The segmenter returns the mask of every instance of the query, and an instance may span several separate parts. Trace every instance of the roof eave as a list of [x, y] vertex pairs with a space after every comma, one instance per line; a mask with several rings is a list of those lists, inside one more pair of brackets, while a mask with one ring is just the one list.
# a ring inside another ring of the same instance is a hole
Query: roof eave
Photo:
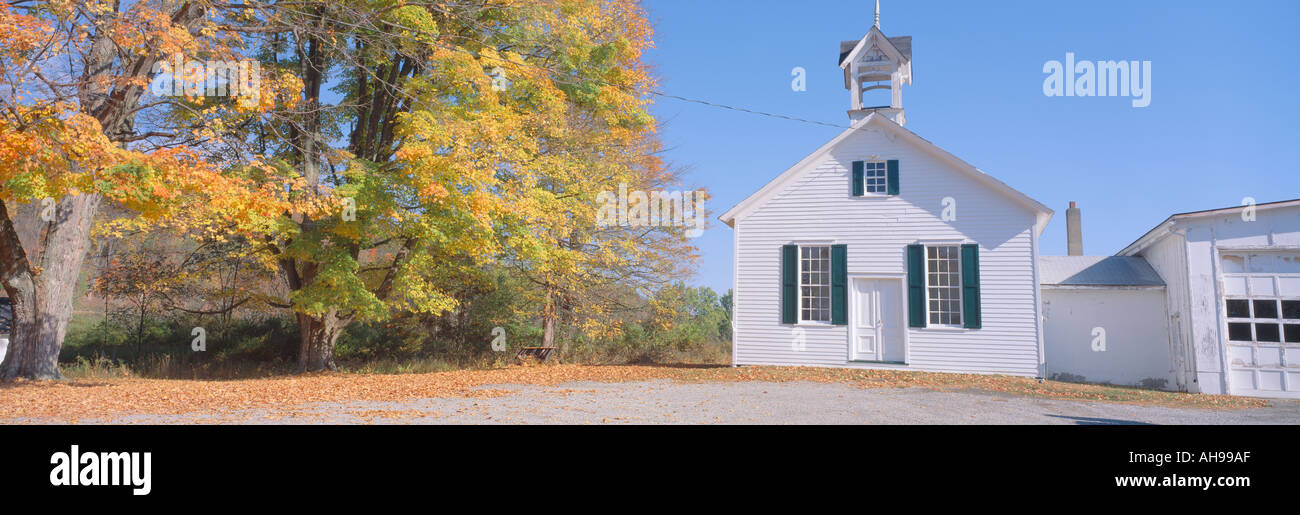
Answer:
[[[1189, 220], [1236, 213], [1248, 206], [1234, 206], [1230, 207], [1179, 213], [1170, 216], [1124, 248], [1115, 254], [1121, 256], [1127, 256], [1139, 253], [1169, 234], [1180, 221]], [[1254, 205], [1256, 210], [1269, 210], [1288, 207], [1300, 206], [1300, 198]]]

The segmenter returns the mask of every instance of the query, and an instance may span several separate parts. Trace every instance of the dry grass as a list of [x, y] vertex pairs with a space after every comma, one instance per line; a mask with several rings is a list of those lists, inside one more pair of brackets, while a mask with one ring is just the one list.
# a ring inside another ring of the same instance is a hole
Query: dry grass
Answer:
[[1265, 406], [1265, 400], [1217, 395], [1195, 395], [1116, 387], [1033, 380], [1019, 377], [870, 370], [784, 367], [633, 366], [536, 365], [424, 373], [387, 374], [329, 373], [236, 380], [184, 380], [117, 377], [48, 382], [17, 382], [0, 386], [0, 420], [40, 422], [71, 422], [109, 419], [123, 415], [200, 413], [221, 417], [246, 409], [290, 409], [307, 403], [353, 401], [396, 401], [420, 398], [463, 396], [497, 396], [505, 391], [469, 392], [476, 387], [506, 384], [554, 385], [579, 381], [618, 382], [664, 379], [691, 382], [767, 381], [776, 382], [806, 381], [849, 384], [864, 388], [912, 387], [942, 390], [976, 390], [1057, 399], [1129, 403], [1203, 409], [1239, 409]]

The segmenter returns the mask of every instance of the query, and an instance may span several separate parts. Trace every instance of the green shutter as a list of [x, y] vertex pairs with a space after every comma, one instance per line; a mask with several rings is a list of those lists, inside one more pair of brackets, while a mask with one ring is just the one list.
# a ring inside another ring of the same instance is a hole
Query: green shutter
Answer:
[[980, 297], [979, 261], [978, 244], [962, 244], [961, 249], [961, 266], [963, 326], [967, 328], [978, 329], [982, 326]]
[[899, 195], [899, 160], [887, 160], [887, 195]]
[[864, 196], [864, 161], [852, 161], [852, 196]]
[[847, 325], [847, 245], [833, 245], [831, 249], [831, 324], [836, 325]]
[[924, 247], [920, 245], [908, 245], [906, 250], [907, 268], [909, 327], [926, 327], [926, 314], [924, 266]]
[[781, 294], [781, 319], [783, 324], [794, 324], [798, 323], [797, 308], [798, 298], [797, 294], [798, 276], [797, 270], [798, 262], [798, 245], [785, 245], [782, 247], [781, 268], [782, 285]]

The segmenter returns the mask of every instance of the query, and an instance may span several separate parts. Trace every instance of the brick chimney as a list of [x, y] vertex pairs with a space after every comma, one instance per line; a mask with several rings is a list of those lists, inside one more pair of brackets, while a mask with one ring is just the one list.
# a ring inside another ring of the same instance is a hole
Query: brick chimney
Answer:
[[1070, 201], [1069, 206], [1066, 212], [1066, 220], [1068, 255], [1073, 256], [1079, 256], [1083, 255], [1083, 250], [1081, 230], [1081, 212], [1075, 201]]

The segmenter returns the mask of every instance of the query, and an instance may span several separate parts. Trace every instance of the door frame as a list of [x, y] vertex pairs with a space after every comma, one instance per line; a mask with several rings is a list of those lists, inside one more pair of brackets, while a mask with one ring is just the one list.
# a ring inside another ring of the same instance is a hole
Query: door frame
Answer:
[[[848, 285], [850, 292], [847, 306], [849, 315], [847, 335], [846, 358], [849, 362], [868, 363], [896, 363], [891, 362], [857, 359], [854, 354], [854, 343], [856, 328], [857, 298], [852, 286], [857, 279], [877, 280], [897, 284], [901, 303], [899, 310], [904, 359], [903, 364], [910, 363], [910, 329], [907, 323], [909, 319], [906, 283], [906, 274], [861, 274], [847, 274]], [[883, 358], [883, 346], [881, 352]]]

